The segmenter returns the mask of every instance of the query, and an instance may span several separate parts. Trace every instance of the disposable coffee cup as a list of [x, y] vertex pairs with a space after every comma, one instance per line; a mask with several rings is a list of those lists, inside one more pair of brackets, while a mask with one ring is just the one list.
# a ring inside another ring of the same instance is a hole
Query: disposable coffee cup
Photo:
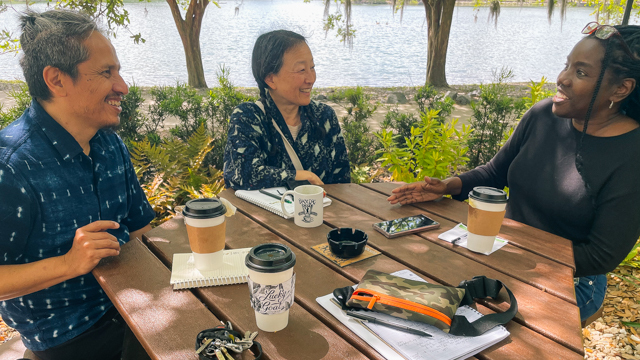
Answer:
[[251, 305], [255, 313], [257, 327], [263, 331], [272, 332], [280, 331], [288, 325], [289, 311], [294, 302], [295, 284], [295, 276], [293, 269], [296, 262], [295, 254], [285, 245], [277, 243], [267, 243], [253, 247], [245, 258], [245, 264], [248, 269], [249, 277], [248, 281]]
[[205, 198], [188, 201], [183, 210], [190, 246], [193, 254], [196, 269], [202, 271], [216, 270], [221, 267], [223, 263], [223, 252], [225, 245], [226, 221], [226, 208], [219, 199], [213, 198]]
[[494, 244], [495, 238], [499, 233], [506, 210], [508, 199], [507, 193], [502, 190], [490, 187], [475, 187], [469, 194], [469, 204], [467, 228], [468, 232], [467, 244], [467, 248], [472, 251], [487, 254], [491, 253]]

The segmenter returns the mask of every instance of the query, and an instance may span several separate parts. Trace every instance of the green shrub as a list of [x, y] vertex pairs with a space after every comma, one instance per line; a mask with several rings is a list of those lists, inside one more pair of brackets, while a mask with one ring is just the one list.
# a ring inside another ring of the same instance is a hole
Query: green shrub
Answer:
[[444, 96], [444, 94], [440, 93], [434, 88], [430, 84], [426, 84], [418, 89], [417, 93], [414, 96], [414, 100], [417, 103], [420, 113], [425, 113], [429, 110], [437, 110], [439, 111], [437, 119], [442, 123], [451, 113], [455, 102], [450, 98]]
[[464, 166], [468, 160], [466, 156], [468, 149], [466, 145], [471, 129], [468, 125], [462, 125], [461, 130], [456, 129], [458, 119], [454, 119], [450, 122], [442, 123], [438, 120], [438, 111], [432, 110], [421, 114], [421, 120], [418, 127], [412, 127], [410, 136], [406, 138], [404, 147], [398, 147], [395, 138], [399, 136], [388, 130], [384, 129], [376, 134], [384, 148], [378, 152], [382, 154], [382, 166], [386, 167], [392, 174], [392, 180], [397, 181], [409, 182], [422, 181], [425, 176], [443, 178], [450, 176], [459, 172], [460, 168]]
[[345, 106], [348, 115], [341, 118], [343, 134], [348, 152], [349, 161], [352, 167], [369, 165], [376, 159], [376, 151], [381, 147], [375, 136], [371, 134], [371, 129], [367, 122], [378, 107], [378, 104], [371, 104], [371, 97], [363, 92], [362, 88], [359, 86], [355, 89], [348, 89], [344, 90], [344, 95], [349, 105]]
[[153, 132], [165, 122], [169, 116], [178, 117], [179, 125], [169, 130], [172, 135], [184, 140], [191, 136], [200, 126], [204, 126], [207, 133], [212, 137], [213, 145], [211, 152], [206, 155], [205, 165], [210, 165], [222, 170], [224, 149], [226, 143], [230, 117], [235, 107], [240, 104], [247, 101], [254, 101], [256, 98], [242, 94], [231, 83], [229, 79], [229, 69], [223, 66], [217, 73], [217, 77], [219, 86], [211, 89], [206, 95], [199, 95], [197, 91], [187, 85], [178, 83], [175, 87], [155, 87], [150, 90], [154, 104], [149, 107], [149, 111], [151, 118], [149, 132]]
[[118, 134], [128, 146], [133, 141], [141, 141], [145, 136], [150, 126], [148, 124], [149, 118], [140, 111], [140, 107], [144, 101], [141, 89], [135, 85], [129, 86], [129, 93], [123, 96], [121, 103], [122, 112], [120, 114], [120, 124], [116, 130]]
[[207, 155], [205, 159], [205, 164], [214, 166], [219, 169], [223, 169], [223, 162], [224, 148], [226, 144], [230, 118], [236, 106], [244, 102], [254, 101], [258, 98], [245, 95], [235, 88], [229, 79], [229, 69], [222, 65], [217, 73], [218, 87], [210, 89], [209, 93], [204, 99], [204, 110], [208, 123], [209, 132], [213, 140], [212, 144], [213, 148]]
[[420, 120], [414, 113], [402, 113], [396, 107], [395, 109], [391, 109], [385, 114], [385, 118], [381, 124], [381, 128], [389, 130], [391, 128], [397, 136], [394, 138], [397, 146], [402, 146], [405, 142], [405, 138], [411, 137], [411, 129], [414, 127], [418, 127]]
[[622, 262], [620, 265], [625, 266], [631, 266], [636, 268], [640, 268], [640, 252], [639, 254], [640, 246], [640, 239], [639, 239], [634, 246], [630, 252]]
[[337, 103], [346, 100], [347, 96], [346, 95], [347, 90], [348, 91], [352, 89], [347, 89], [341, 88], [327, 94], [327, 98], [331, 101]]
[[[530, 85], [528, 85], [529, 91], [529, 95], [524, 97], [522, 100], [524, 104], [523, 108], [521, 112], [522, 115], [538, 102], [554, 95], [554, 91], [545, 89], [544, 86], [548, 83], [547, 79], [543, 76], [540, 82], [530, 81]], [[510, 126], [508, 130], [505, 133], [500, 145], [501, 148], [513, 133], [515, 127], [521, 119], [521, 117], [516, 120], [515, 126]]]
[[163, 86], [151, 88], [150, 93], [153, 103], [149, 107], [149, 113], [151, 118], [149, 132], [155, 132], [158, 128], [162, 126], [169, 116], [173, 116], [178, 118], [179, 124], [170, 130], [171, 134], [183, 140], [188, 139], [201, 126], [206, 126], [205, 110], [203, 103], [203, 96], [198, 94], [196, 89], [192, 88], [185, 84], [177, 83], [175, 87]]
[[545, 89], [545, 85], [549, 82], [543, 75], [540, 82], [530, 81], [530, 85], [528, 85], [529, 91], [529, 96], [523, 98], [524, 104], [524, 111], [529, 109], [538, 102], [542, 100], [550, 97], [554, 95], [556, 91]]
[[5, 111], [4, 109], [4, 105], [0, 103], [0, 130], [7, 126], [12, 122], [19, 118], [23, 113], [30, 105], [32, 100], [31, 96], [29, 93], [27, 84], [21, 84], [20, 89], [9, 91], [9, 97], [13, 98], [17, 104], [10, 108]]
[[506, 82], [514, 76], [511, 70], [504, 68], [494, 74], [494, 82], [486, 85], [480, 85], [480, 101], [471, 103], [473, 114], [470, 124], [474, 131], [468, 142], [469, 151], [468, 155], [469, 159], [468, 168], [474, 168], [479, 165], [487, 163], [499, 150], [505, 136], [510, 133], [524, 110], [524, 100], [516, 101], [507, 94], [508, 86]]
[[351, 182], [355, 184], [367, 183], [371, 183], [376, 178], [381, 175], [385, 171], [381, 168], [374, 168], [371, 166], [354, 166], [351, 170]]

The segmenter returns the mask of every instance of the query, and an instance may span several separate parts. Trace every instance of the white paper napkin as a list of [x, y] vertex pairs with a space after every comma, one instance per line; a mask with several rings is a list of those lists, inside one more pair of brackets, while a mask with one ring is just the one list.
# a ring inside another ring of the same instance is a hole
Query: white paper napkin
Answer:
[[219, 197], [220, 200], [225, 206], [227, 210], [227, 211], [225, 214], [226, 217], [229, 217], [235, 215], [237, 208], [233, 205], [227, 199]]
[[[460, 223], [450, 230], [440, 234], [438, 237], [440, 239], [449, 242], [455, 242], [455, 244], [462, 247], [467, 248], [467, 234], [468, 236], [467, 228], [464, 224]], [[500, 237], [496, 237], [493, 246], [492, 250], [488, 253], [482, 253], [486, 255], [489, 255], [506, 245], [508, 241]]]

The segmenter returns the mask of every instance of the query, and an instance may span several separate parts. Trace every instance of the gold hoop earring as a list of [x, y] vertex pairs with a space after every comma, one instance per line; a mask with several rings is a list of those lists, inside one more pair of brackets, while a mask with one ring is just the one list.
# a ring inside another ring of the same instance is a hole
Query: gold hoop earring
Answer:
[[611, 103], [609, 107], [611, 109], [613, 107], [614, 103], [612, 100]]

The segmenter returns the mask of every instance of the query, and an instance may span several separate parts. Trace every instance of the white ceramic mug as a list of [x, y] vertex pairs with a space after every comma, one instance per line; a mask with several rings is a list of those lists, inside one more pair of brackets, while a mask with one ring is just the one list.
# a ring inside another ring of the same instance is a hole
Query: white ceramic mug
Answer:
[[[303, 185], [297, 187], [293, 190], [286, 191], [282, 196], [281, 201], [281, 205], [283, 213], [294, 218], [294, 223], [299, 226], [308, 228], [320, 226], [323, 222], [323, 205], [324, 191], [322, 187], [314, 185]], [[294, 209], [293, 213], [288, 212], [285, 206], [285, 198], [289, 195], [293, 195]]]

